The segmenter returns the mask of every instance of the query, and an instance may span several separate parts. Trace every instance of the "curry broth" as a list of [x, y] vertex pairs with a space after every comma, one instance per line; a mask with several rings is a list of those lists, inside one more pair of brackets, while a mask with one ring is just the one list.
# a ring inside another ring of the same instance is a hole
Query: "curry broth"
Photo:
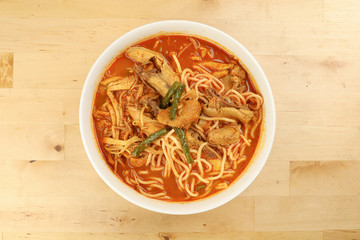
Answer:
[[[194, 44], [189, 41], [189, 36], [179, 35], [164, 35], [148, 39], [135, 45], [147, 48], [161, 53], [165, 58], [173, 69], [176, 69], [176, 65], [169, 54], [172, 52], [179, 52], [180, 48], [191, 44], [181, 55], [178, 59], [181, 65], [182, 69], [189, 68], [193, 70], [192, 66], [198, 62], [194, 61], [190, 58], [194, 52]], [[171, 197], [171, 201], [179, 202], [180, 201], [186, 201], [186, 194], [180, 190], [173, 173], [165, 179], [162, 175], [161, 171], [151, 171], [149, 166], [136, 167], [136, 170], [148, 170], [151, 176], [164, 178], [164, 188]], [[241, 65], [236, 57], [232, 56], [221, 48], [212, 43], [202, 39], [192, 37], [196, 42], [200, 46], [207, 48], [213, 57], [206, 56], [201, 60], [206, 61], [212, 61], [224, 63], [235, 61]], [[122, 52], [106, 70], [103, 75], [102, 79], [115, 75], [124, 77], [129, 75], [129, 68], [133, 67], [135, 63]], [[220, 180], [215, 180], [214, 184], [220, 181], [229, 183], [229, 185], [237, 179], [247, 166], [251, 160], [257, 147], [262, 124], [255, 130], [255, 138], [251, 139], [251, 145], [245, 149], [246, 160], [240, 163], [237, 167], [234, 176]], [[94, 125], [95, 135], [103, 157], [109, 166], [122, 181], [124, 181], [124, 172], [133, 168], [125, 157], [121, 156], [122, 160], [126, 162], [125, 167], [118, 164], [116, 169], [109, 163], [104, 145], [101, 140], [103, 137], [102, 128], [99, 127], [94, 117]], [[99, 108], [105, 101], [107, 97], [99, 85], [97, 89], [93, 109]], [[247, 73], [246, 80], [248, 90], [259, 94], [260, 93], [256, 90]], [[222, 190], [212, 189], [211, 193], [205, 197], [210, 196]], [[155, 91], [150, 87], [145, 85], [144, 91]], [[155, 49], [153, 48], [158, 39], [160, 42]], [[206, 190], [198, 189], [199, 193]], [[244, 125], [240, 128], [244, 131]], [[136, 190], [136, 187], [128, 186], [130, 187]]]

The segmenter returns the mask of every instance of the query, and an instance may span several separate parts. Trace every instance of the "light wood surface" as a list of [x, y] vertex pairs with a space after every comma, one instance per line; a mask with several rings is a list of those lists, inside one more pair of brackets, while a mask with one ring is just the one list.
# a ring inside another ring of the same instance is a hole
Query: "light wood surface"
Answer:
[[[225, 239], [360, 239], [360, 13], [360, 1], [356, 0], [281, 0], [259, 1], [233, 0], [135, 1], [101, 0], [59, 1], [38, 0], [34, 1], [0, 1], [0, 236], [0, 240], [29, 239]], [[274, 146], [267, 164], [256, 180], [246, 191], [229, 203], [209, 212], [187, 216], [174, 216], [155, 213], [134, 206], [110, 190], [92, 168], [82, 146], [78, 124], [78, 108], [82, 85], [89, 70], [99, 54], [114, 40], [131, 29], [147, 23], [168, 19], [181, 19], [197, 21], [216, 27], [234, 37], [253, 53], [267, 75], [274, 94], [277, 112], [277, 126]]]

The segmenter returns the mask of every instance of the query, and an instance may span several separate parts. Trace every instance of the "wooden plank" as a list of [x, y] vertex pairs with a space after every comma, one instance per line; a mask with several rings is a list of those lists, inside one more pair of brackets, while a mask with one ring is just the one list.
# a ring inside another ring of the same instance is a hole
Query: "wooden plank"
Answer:
[[[160, 214], [145, 210], [130, 203], [113, 192], [99, 177], [89, 162], [82, 159], [72, 159], [63, 161], [37, 161], [31, 163], [27, 161], [3, 161], [0, 170], [0, 190], [3, 196], [0, 200], [0, 231], [15, 232], [21, 229], [25, 232], [35, 231], [40, 232], [112, 232], [116, 231], [137, 233], [142, 232], [158, 232], [163, 231], [165, 225], [167, 230], [172, 232], [182, 229], [189, 232], [246, 231], [253, 231], [254, 202], [252, 197], [238, 197], [224, 206], [208, 212], [189, 216], [177, 216]], [[219, 219], [219, 215], [227, 217]]]
[[273, 159], [290, 160], [360, 160], [360, 147], [356, 144], [360, 139], [360, 131], [357, 121], [360, 117], [359, 109], [360, 98], [358, 93], [360, 89], [359, 76], [357, 69], [360, 63], [360, 58], [356, 57], [330, 56], [315, 56], [310, 58], [306, 56], [262, 56], [257, 57], [268, 76], [274, 95], [277, 112], [277, 131], [272, 155]]
[[349, 0], [345, 2], [344, 2], [340, 0], [324, 0], [324, 21], [331, 24], [345, 23], [354, 26], [354, 28], [356, 28], [360, 22], [360, 18], [358, 13], [360, 8], [360, 6], [359, 1], [355, 0]]
[[[314, 22], [323, 20], [323, 2], [319, 0], [313, 1], [307, 0], [296, 3], [290, 0], [281, 1], [281, 4], [276, 0], [264, 2], [227, 0], [218, 2], [196, 1], [187, 0], [182, 2], [172, 1], [158, 0], [154, 2], [134, 1], [111, 1], [103, 2], [98, 0], [69, 2], [55, 1], [50, 2], [43, 0], [38, 0], [31, 3], [23, 2], [2, 2], [0, 5], [0, 15], [10, 17], [52, 17], [75, 18], [81, 18], [90, 16], [96, 18], [152, 18], [156, 16], [161, 19], [234, 19], [246, 21], [257, 20], [283, 22], [287, 21], [296, 22]], [[287, 11], [292, 11], [291, 16]], [[99, 4], [101, 4], [101, 10], [99, 10]], [[295, 7], [298, 11], [293, 11]], [[118, 12], [121, 8], [121, 13]]]
[[[360, 147], [357, 143], [360, 139], [360, 129], [352, 127], [328, 126], [323, 125], [315, 126], [288, 126], [290, 125], [282, 126], [279, 122], [277, 129], [275, 140], [272, 151], [272, 157], [278, 160], [297, 161], [329, 161], [360, 160]], [[278, 119], [283, 115], [279, 115]], [[290, 120], [292, 118], [286, 118]]]
[[13, 67], [14, 59], [14, 53], [1, 53], [0, 51], [0, 88], [12, 88], [13, 84], [13, 71], [14, 65]]
[[78, 108], [80, 99], [81, 89], [6, 89], [0, 89], [0, 124], [17, 124], [50, 123], [58, 124], [59, 123], [74, 123], [78, 122]]
[[360, 238], [360, 230], [356, 229], [358, 230], [342, 230], [328, 231], [324, 231], [323, 234], [323, 240], [359, 240]]
[[82, 88], [89, 70], [98, 56], [93, 54], [81, 53], [68, 53], [56, 52], [52, 53], [44, 52], [18, 52], [15, 60], [16, 70], [16, 80], [14, 84], [14, 88], [55, 88], [78, 89]]
[[266, 74], [274, 91], [279, 91], [284, 92], [296, 90], [305, 94], [314, 94], [315, 91], [320, 92], [324, 91], [333, 93], [334, 91], [347, 92], [358, 92], [360, 89], [360, 84], [358, 80], [360, 74], [356, 73], [360, 62], [360, 58], [357, 56], [341, 56], [337, 55], [331, 56], [313, 56], [311, 57], [303, 55], [255, 55], [256, 58]]
[[190, 239], [207, 240], [227, 239], [240, 240], [246, 239], [257, 240], [269, 239], [284, 240], [288, 239], [297, 240], [322, 240], [322, 232], [230, 232], [208, 233], [202, 233], [194, 232], [196, 233], [176, 232], [160, 232], [158, 233], [4, 233], [4, 237], [3, 240], [17, 240], [26, 239], [30, 240], [34, 239], [39, 240], [50, 240], [64, 239], [71, 240], [69, 239], [84, 240], [131, 240], [153, 239], [166, 240], [186, 240]]
[[53, 124], [17, 124], [15, 125], [0, 125], [0, 153], [1, 151], [0, 160], [64, 160], [64, 126], [60, 124], [55, 125]]
[[318, 162], [319, 161], [309, 162], [296, 161], [290, 163], [290, 194], [302, 196], [310, 195], [314, 196], [343, 195], [360, 195], [360, 182], [358, 182], [360, 169], [360, 161], [340, 161], [328, 162], [324, 161]]
[[259, 196], [268, 195], [285, 196], [289, 195], [289, 161], [280, 161], [272, 157], [271, 153], [270, 156], [266, 164], [260, 173], [254, 181], [240, 196]]
[[[1, 18], [0, 22], [2, 26], [4, 34], [0, 40], [0, 51], [29, 52], [37, 51], [42, 52], [90, 53], [99, 54], [112, 42], [120, 36], [134, 28], [144, 24], [156, 21], [162, 19], [156, 18], [143, 18], [139, 19], [129, 18], [124, 19], [92, 18], [81, 18], [76, 20], [77, 24], [74, 23], [72, 18]], [[275, 23], [241, 21], [235, 20], [208, 19], [201, 22], [218, 28], [230, 34], [244, 45], [255, 55], [303, 55], [312, 56], [316, 55], [329, 56], [352, 56], [360, 54], [360, 49], [357, 41], [360, 37], [360, 33], [344, 26], [330, 26], [319, 23], [310, 25], [300, 22], [293, 25], [283, 25]], [[22, 41], [11, 41], [18, 35], [22, 36]]]
[[360, 196], [318, 196], [274, 197], [269, 196], [265, 197], [255, 197], [255, 231], [301, 231], [305, 230], [310, 231], [339, 229], [337, 230], [356, 229], [360, 228]]
[[74, 160], [79, 161], [85, 161], [90, 163], [86, 154], [81, 138], [79, 126], [78, 124], [72, 124], [68, 125], [65, 125], [65, 160], [74, 161]]
[[[117, 231], [129, 233], [156, 232], [164, 230], [164, 226], [170, 233], [180, 229], [187, 232], [210, 232], [233, 231], [253, 231], [253, 202], [251, 198], [238, 198], [227, 205], [206, 213], [186, 216], [178, 216], [158, 214], [137, 207], [114, 195], [111, 197], [105, 197], [100, 195], [100, 191], [97, 191], [97, 197], [91, 198], [69, 197], [65, 197], [59, 194], [58, 197], [33, 199], [28, 199], [25, 204], [23, 200], [15, 206], [4, 205], [4, 199], [1, 200], [0, 215], [1, 230], [7, 232], [15, 232], [19, 229], [26, 232], [36, 231], [45, 232], [55, 232], [59, 231], [66, 232], [87, 232], [91, 231], [100, 232], [113, 232]], [[219, 215], [227, 216], [219, 219]]]

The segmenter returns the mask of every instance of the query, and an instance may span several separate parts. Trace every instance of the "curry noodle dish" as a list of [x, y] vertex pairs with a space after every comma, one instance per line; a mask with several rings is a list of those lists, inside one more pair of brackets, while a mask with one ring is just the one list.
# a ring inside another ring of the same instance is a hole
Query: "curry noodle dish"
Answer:
[[241, 174], [250, 163], [257, 148], [263, 124], [263, 98], [249, 75], [237, 58], [229, 53], [220, 46], [211, 42], [194, 36], [180, 35], [161, 35], [140, 42], [128, 48], [111, 63], [104, 73], [97, 89], [93, 105], [93, 114], [94, 132], [99, 148], [108, 166], [122, 181], [135, 190], [148, 197], [165, 201], [180, 202], [192, 201], [210, 196], [228, 188]]

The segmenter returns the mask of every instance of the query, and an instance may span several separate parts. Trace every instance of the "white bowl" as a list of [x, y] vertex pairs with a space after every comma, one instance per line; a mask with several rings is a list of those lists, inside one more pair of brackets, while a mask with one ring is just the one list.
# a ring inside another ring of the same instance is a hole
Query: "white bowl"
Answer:
[[[153, 211], [170, 214], [191, 214], [203, 212], [220, 206], [233, 199], [248, 187], [260, 172], [268, 158], [272, 145], [275, 133], [275, 107], [271, 89], [264, 73], [258, 63], [248, 50], [233, 38], [222, 31], [206, 25], [194, 22], [186, 21], [176, 21], [165, 21], [148, 24], [137, 28], [127, 33], [116, 40], [101, 54], [92, 67], [84, 84], [80, 102], [79, 119], [82, 140], [87, 154], [93, 166], [105, 183], [121, 196], [136, 205]], [[146, 197], [133, 190], [120, 180], [109, 168], [99, 152], [92, 128], [92, 107], [94, 95], [99, 82], [105, 69], [114, 58], [128, 47], [137, 42], [150, 36], [163, 33], [182, 33], [194, 35], [212, 40], [229, 50], [233, 55], [237, 56], [246, 67], [253, 77], [264, 99], [264, 127], [263, 132], [260, 138], [258, 150], [253, 159], [243, 174], [225, 190], [213, 196], [208, 197], [204, 199], [182, 203], [167, 202]]]

